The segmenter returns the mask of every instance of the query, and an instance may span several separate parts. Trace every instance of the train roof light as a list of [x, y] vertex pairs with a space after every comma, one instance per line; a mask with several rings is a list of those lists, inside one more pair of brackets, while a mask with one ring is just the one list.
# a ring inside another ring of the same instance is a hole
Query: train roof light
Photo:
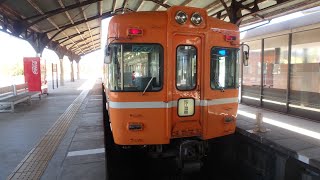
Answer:
[[200, 13], [196, 12], [192, 14], [191, 18], [191, 22], [195, 25], [197, 26], [201, 24], [203, 20], [202, 15], [201, 17]]
[[177, 23], [181, 24], [185, 24], [188, 18], [188, 16], [185, 12], [181, 11], [178, 11], [176, 14], [175, 19]]
[[140, 34], [140, 37], [143, 33], [143, 30], [138, 28], [129, 28], [128, 31], [128, 35], [131, 36], [139, 36]]

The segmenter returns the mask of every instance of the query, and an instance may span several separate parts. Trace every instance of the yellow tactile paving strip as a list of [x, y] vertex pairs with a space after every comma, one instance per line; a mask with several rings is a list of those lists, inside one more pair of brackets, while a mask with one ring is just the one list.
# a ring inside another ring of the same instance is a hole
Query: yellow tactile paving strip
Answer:
[[48, 131], [45, 135], [26, 156], [15, 169], [8, 177], [7, 180], [35, 180], [40, 179], [48, 164], [53, 155], [68, 129], [69, 125], [75, 116], [79, 109], [83, 101], [88, 94], [89, 90], [84, 90], [73, 102]]

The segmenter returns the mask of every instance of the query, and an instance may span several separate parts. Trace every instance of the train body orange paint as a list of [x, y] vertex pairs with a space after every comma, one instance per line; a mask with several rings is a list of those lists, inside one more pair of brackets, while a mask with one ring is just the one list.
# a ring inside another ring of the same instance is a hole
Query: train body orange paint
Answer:
[[[128, 146], [133, 145], [160, 145], [169, 144], [172, 140], [181, 138], [186, 139], [190, 138], [204, 141], [234, 133], [238, 104], [238, 69], [239, 31], [237, 26], [208, 16], [204, 9], [176, 6], [162, 12], [140, 12], [117, 15], [112, 18], [109, 25], [106, 55], [109, 63], [105, 65], [104, 87], [107, 98], [107, 109], [115, 144]], [[202, 21], [198, 26], [190, 21], [194, 13], [201, 15], [195, 20]], [[184, 12], [187, 17], [176, 17], [179, 12]], [[187, 21], [178, 24], [177, 20], [183, 20]]]

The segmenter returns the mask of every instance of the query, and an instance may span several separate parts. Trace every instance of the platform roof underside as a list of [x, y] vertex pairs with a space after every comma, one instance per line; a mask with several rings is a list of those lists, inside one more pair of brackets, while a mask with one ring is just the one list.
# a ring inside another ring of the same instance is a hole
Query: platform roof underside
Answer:
[[0, 0], [0, 30], [4, 31], [21, 38], [28, 40], [37, 52], [42, 52], [43, 48], [47, 47], [54, 50], [59, 54], [71, 56], [75, 59], [81, 59], [79, 57], [100, 49], [101, 43], [101, 26], [101, 20], [112, 16], [116, 14], [137, 11], [163, 11], [172, 6], [188, 6], [192, 7], [205, 8], [209, 15], [242, 26], [244, 26], [258, 22], [267, 20], [287, 14], [314, 7], [320, 5], [320, 0], [14, 0]]

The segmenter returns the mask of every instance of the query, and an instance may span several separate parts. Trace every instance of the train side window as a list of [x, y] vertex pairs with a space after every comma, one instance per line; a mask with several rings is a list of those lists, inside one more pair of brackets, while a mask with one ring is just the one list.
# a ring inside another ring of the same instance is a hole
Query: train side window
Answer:
[[215, 47], [211, 49], [210, 75], [211, 88], [214, 89], [218, 89], [223, 90], [227, 88], [236, 88], [237, 86], [237, 77], [238, 79], [237, 71], [236, 67], [238, 59], [238, 49], [232, 48], [227, 48]]
[[196, 85], [197, 69], [197, 50], [194, 46], [188, 45], [181, 45], [177, 47], [176, 58], [176, 85], [178, 90], [190, 90], [195, 89]]

